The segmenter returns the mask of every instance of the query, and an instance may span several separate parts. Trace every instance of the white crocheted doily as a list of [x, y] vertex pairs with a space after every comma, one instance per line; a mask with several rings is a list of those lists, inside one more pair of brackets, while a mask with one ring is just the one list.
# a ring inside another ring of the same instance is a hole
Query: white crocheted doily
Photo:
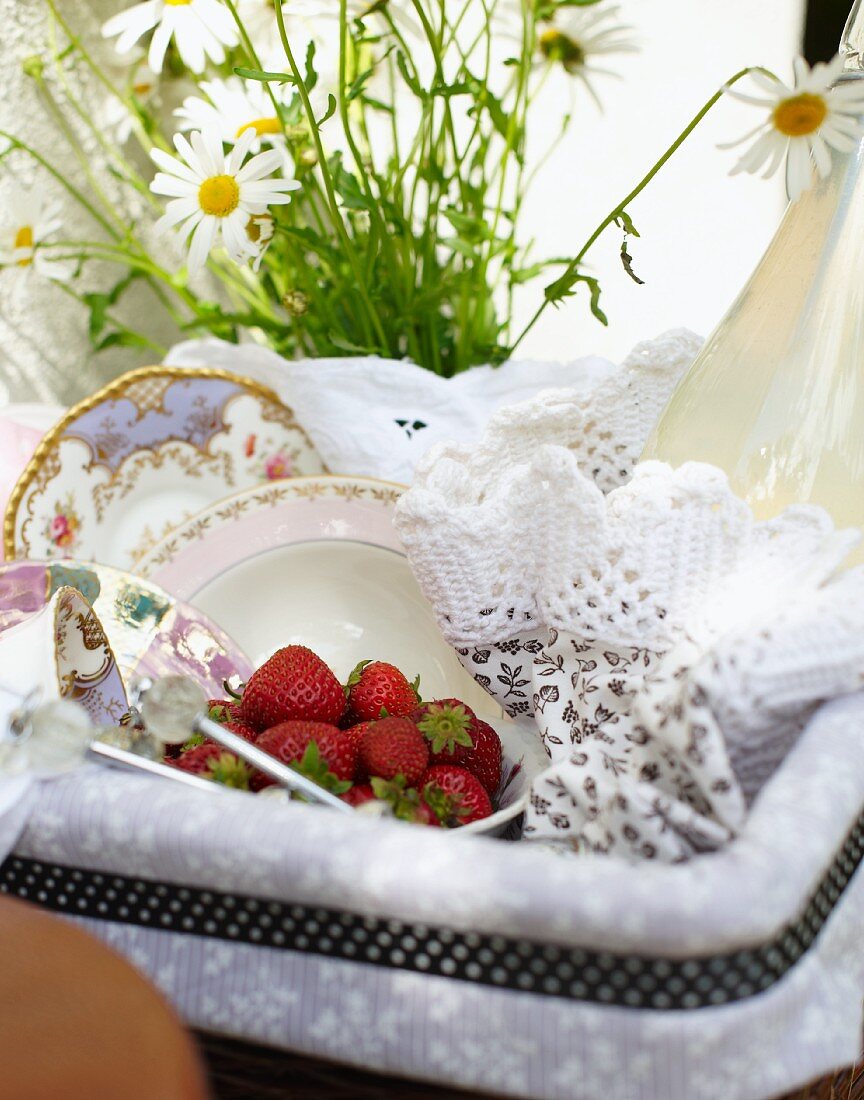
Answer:
[[[632, 466], [661, 404], [663, 348], [653, 345], [645, 375], [634, 365], [587, 396], [557, 392], [499, 412], [476, 447], [439, 446], [427, 457], [397, 509], [397, 526], [421, 585], [436, 611], [442, 630], [472, 674], [513, 716], [534, 721], [550, 757], [550, 768], [534, 782], [526, 835], [565, 839], [575, 847], [639, 858], [681, 859], [722, 844], [740, 827], [749, 801], [782, 758], [815, 707], [828, 698], [864, 686], [864, 642], [856, 628], [864, 610], [864, 572], [856, 570], [829, 581], [858, 539], [857, 532], [836, 532], [826, 512], [806, 505], [789, 509], [772, 521], [757, 522], [717, 467], [691, 462], [676, 470], [655, 461]], [[674, 343], [667, 343], [667, 383], [681, 371]]]

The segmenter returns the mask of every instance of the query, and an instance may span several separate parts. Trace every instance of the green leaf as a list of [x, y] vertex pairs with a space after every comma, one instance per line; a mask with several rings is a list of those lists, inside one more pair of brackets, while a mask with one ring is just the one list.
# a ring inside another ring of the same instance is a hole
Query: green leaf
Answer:
[[94, 344], [94, 350], [101, 351], [117, 346], [130, 347], [149, 348], [153, 346], [148, 339], [138, 334], [125, 329], [119, 329], [110, 332], [100, 340]]
[[626, 272], [634, 282], [640, 285], [644, 285], [644, 281], [636, 275], [632, 267], [632, 258], [627, 249], [627, 237], [625, 236], [622, 242], [621, 247], [620, 256], [622, 264]]
[[342, 205], [349, 209], [358, 210], [370, 210], [370, 201], [362, 190], [356, 177], [345, 169], [341, 159], [341, 155], [337, 154], [330, 158], [330, 166], [335, 188], [342, 200]]
[[608, 325], [608, 319], [599, 304], [601, 290], [597, 279], [576, 271], [568, 271], [544, 289], [544, 296], [549, 302], [556, 304], [575, 294], [577, 284], [583, 283], [590, 289], [590, 308], [593, 315], [604, 325]]
[[312, 90], [316, 85], [318, 81], [318, 74], [314, 66], [316, 48], [314, 39], [309, 42], [306, 53], [305, 60], [305, 79], [304, 81], [307, 92]]
[[337, 109], [337, 101], [334, 95], [332, 93], [328, 95], [328, 103], [327, 108], [324, 114], [321, 118], [317, 120], [316, 125], [320, 128], [322, 124], [334, 115]]
[[627, 212], [622, 210], [615, 219], [615, 224], [620, 226], [626, 234], [638, 237], [641, 236], [631, 218]]
[[415, 96], [420, 99], [425, 101], [428, 97], [426, 92], [419, 83], [414, 76], [410, 73], [404, 53], [396, 50], [396, 62], [403, 79]]
[[380, 348], [356, 344], [343, 335], [335, 331], [331, 330], [328, 334], [328, 339], [333, 346], [340, 350], [365, 355], [380, 353]]
[[430, 96], [448, 98], [456, 96], [471, 94], [473, 87], [470, 83], [463, 81], [455, 84], [448, 84], [441, 82], [437, 82], [433, 84], [430, 90]]
[[234, 73], [242, 78], [254, 80], [261, 82], [273, 82], [281, 84], [296, 84], [296, 80], [294, 76], [290, 74], [282, 72], [272, 72], [244, 67], [234, 67]]
[[514, 268], [509, 271], [509, 276], [510, 282], [514, 285], [520, 285], [526, 283], [543, 274], [549, 265], [549, 261], [541, 261], [522, 268]]

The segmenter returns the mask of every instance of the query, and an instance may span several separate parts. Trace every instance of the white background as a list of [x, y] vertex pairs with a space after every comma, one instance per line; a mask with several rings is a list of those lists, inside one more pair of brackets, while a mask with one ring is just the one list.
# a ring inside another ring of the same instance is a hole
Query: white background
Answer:
[[[567, 359], [592, 351], [619, 358], [637, 341], [676, 326], [686, 326], [705, 336], [731, 303], [775, 231], [785, 201], [780, 177], [768, 182], [749, 176], [727, 177], [737, 151], [718, 151], [716, 144], [741, 136], [760, 122], [760, 110], [723, 99], [634, 204], [630, 212], [642, 236], [629, 246], [636, 273], [646, 281], [640, 288], [626, 276], [619, 261], [620, 233], [612, 228], [589, 255], [595, 274], [601, 278], [609, 327], [605, 329], [590, 315], [584, 290], [558, 311], [550, 309], [522, 349], [540, 358]], [[705, 101], [730, 76], [745, 65], [763, 64], [790, 80], [792, 56], [799, 52], [804, 0], [622, 0], [622, 18], [635, 27], [642, 46], [641, 53], [607, 59], [626, 78], [620, 81], [600, 78], [597, 87], [605, 108], [602, 116], [584, 94], [574, 131], [538, 182], [531, 204], [530, 231], [537, 237], [539, 253], [575, 253], [596, 225], [658, 158]]]

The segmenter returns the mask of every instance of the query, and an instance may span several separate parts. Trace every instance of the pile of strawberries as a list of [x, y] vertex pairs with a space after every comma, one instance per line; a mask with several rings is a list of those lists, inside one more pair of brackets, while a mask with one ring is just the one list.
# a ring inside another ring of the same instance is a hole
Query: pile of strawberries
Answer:
[[[240, 697], [210, 701], [210, 717], [355, 806], [375, 799], [388, 803], [394, 815], [402, 820], [439, 827], [457, 827], [489, 816], [501, 781], [502, 747], [496, 731], [459, 699], [420, 700], [417, 680], [411, 683], [392, 663], [361, 661], [343, 686], [325, 662], [307, 647], [293, 645], [280, 649], [251, 676]], [[234, 787], [258, 792], [276, 782], [216, 743], [196, 737], [168, 762], [179, 768]]]

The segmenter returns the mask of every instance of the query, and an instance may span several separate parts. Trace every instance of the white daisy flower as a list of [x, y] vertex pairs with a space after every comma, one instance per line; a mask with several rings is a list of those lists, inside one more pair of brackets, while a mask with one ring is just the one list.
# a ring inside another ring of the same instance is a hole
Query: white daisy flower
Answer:
[[49, 259], [39, 246], [49, 243], [63, 226], [59, 215], [62, 208], [59, 202], [45, 202], [39, 192], [23, 190], [12, 195], [4, 204], [4, 219], [0, 229], [0, 265], [32, 269], [41, 275], [51, 279], [66, 281], [72, 277], [75, 269], [74, 262]]
[[[273, 103], [264, 84], [258, 81], [244, 81], [237, 77], [231, 77], [225, 80], [202, 81], [199, 86], [206, 97], [188, 96], [174, 112], [181, 130], [218, 131], [223, 142], [232, 146], [246, 130], [252, 130], [255, 136], [250, 150], [257, 153], [264, 144], [280, 150], [290, 172], [293, 167], [280, 121], [275, 113]], [[277, 99], [284, 100], [284, 90], [273, 84], [273, 91]]]
[[167, 47], [173, 35], [181, 60], [192, 72], [203, 72], [208, 56], [215, 65], [223, 61], [226, 47], [237, 44], [237, 29], [229, 9], [217, 0], [144, 0], [110, 19], [102, 26], [102, 33], [105, 38], [119, 36], [115, 46], [118, 53], [126, 53], [148, 32], [153, 31], [148, 54], [148, 63], [155, 73], [161, 72]]
[[864, 112], [864, 81], [853, 80], [835, 82], [843, 71], [844, 59], [838, 55], [829, 63], [817, 63], [811, 70], [803, 57], [794, 59], [794, 87], [760, 72], [750, 75], [763, 94], [750, 96], [728, 87], [727, 94], [738, 100], [767, 109], [769, 115], [760, 125], [736, 141], [723, 144], [719, 148], [732, 148], [754, 138], [752, 145], [740, 158], [731, 171], [733, 175], [741, 172], [758, 173], [765, 165], [764, 179], [773, 176], [786, 154], [786, 191], [791, 202], [796, 200], [813, 184], [813, 162], [819, 177], [824, 179], [830, 174], [832, 162], [831, 149], [844, 153], [851, 152], [864, 132], [861, 117]]
[[268, 206], [290, 202], [289, 192], [301, 187], [297, 180], [272, 177], [283, 164], [282, 154], [275, 149], [263, 152], [244, 162], [256, 138], [255, 130], [246, 129], [226, 156], [219, 132], [192, 132], [188, 141], [181, 133], [174, 136], [174, 145], [180, 155], [180, 160], [157, 149], [151, 150], [151, 157], [160, 169], [150, 186], [154, 193], [173, 198], [155, 227], [158, 232], [179, 226], [179, 240], [184, 245], [190, 238], [188, 266], [190, 276], [202, 269], [211, 250], [221, 242], [235, 262], [242, 263], [255, 257], [261, 252], [261, 243], [250, 234], [250, 222], [266, 213]]
[[639, 49], [638, 43], [631, 37], [632, 27], [619, 22], [620, 8], [616, 5], [608, 6], [599, 5], [584, 9], [567, 9], [562, 19], [557, 17], [542, 28], [538, 35], [538, 48], [544, 63], [560, 64], [567, 74], [580, 80], [598, 105], [599, 101], [591, 80], [598, 75], [617, 76], [615, 72], [595, 64], [595, 59], [616, 54], [636, 53]]

